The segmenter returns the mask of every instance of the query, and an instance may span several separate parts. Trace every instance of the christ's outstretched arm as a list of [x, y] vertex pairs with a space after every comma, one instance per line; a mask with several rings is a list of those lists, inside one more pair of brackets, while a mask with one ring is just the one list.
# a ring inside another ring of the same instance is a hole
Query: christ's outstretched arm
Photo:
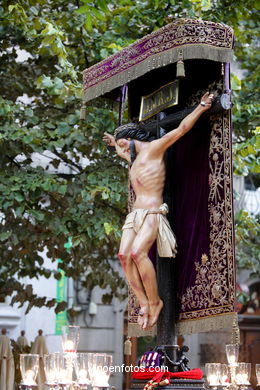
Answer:
[[214, 95], [207, 92], [203, 96], [199, 105], [188, 115], [182, 120], [178, 127], [169, 132], [161, 138], [150, 143], [157, 152], [161, 152], [164, 153], [167, 149], [190, 130], [191, 130], [201, 115], [211, 107]]

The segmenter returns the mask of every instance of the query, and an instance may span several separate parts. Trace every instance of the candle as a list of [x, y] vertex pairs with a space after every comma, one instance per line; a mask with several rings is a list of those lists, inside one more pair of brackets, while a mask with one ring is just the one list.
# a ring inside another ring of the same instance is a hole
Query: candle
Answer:
[[229, 382], [228, 376], [226, 375], [222, 375], [221, 378], [221, 384], [223, 385]]
[[241, 374], [237, 374], [236, 376], [236, 380], [237, 384], [242, 384], [243, 375]]
[[109, 386], [108, 381], [109, 377], [110, 376], [101, 369], [97, 368], [93, 376], [94, 377], [94, 381], [93, 385], [99, 387], [105, 387]]
[[56, 374], [55, 370], [50, 370], [49, 372], [48, 370], [48, 374], [46, 371], [47, 382], [52, 383], [54, 383], [56, 378]]
[[236, 356], [234, 355], [229, 355], [229, 358], [228, 359], [230, 364], [236, 363]]
[[24, 383], [26, 385], [34, 385], [36, 384], [34, 379], [35, 373], [33, 370], [28, 370], [25, 372], [25, 376]]
[[70, 340], [67, 340], [64, 345], [64, 352], [76, 352], [75, 345], [74, 347], [74, 342]]
[[236, 380], [237, 384], [243, 385], [248, 384], [249, 380], [248, 379], [248, 375], [246, 374], [237, 374], [236, 376]]
[[79, 383], [82, 384], [88, 383], [87, 370], [85, 369], [80, 369], [79, 372]]
[[213, 375], [209, 375], [208, 377], [208, 381], [211, 386], [219, 385], [218, 384], [218, 379], [217, 375], [211, 374]]
[[60, 369], [58, 373], [57, 374], [58, 382], [61, 384], [66, 384], [70, 383], [70, 380], [68, 376], [69, 376], [67, 370], [65, 369]]

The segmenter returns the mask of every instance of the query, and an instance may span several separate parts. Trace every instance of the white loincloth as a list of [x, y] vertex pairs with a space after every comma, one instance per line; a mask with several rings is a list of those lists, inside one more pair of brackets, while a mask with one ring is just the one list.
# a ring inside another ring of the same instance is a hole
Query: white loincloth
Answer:
[[168, 207], [166, 203], [163, 203], [159, 208], [155, 210], [145, 209], [136, 209], [129, 213], [126, 218], [125, 223], [122, 228], [122, 230], [127, 229], [133, 229], [137, 234], [142, 226], [144, 222], [147, 215], [152, 214], [157, 214], [158, 222], [157, 249], [158, 253], [160, 257], [175, 257], [177, 252], [176, 246], [177, 248], [176, 240], [175, 236], [165, 215], [168, 213]]

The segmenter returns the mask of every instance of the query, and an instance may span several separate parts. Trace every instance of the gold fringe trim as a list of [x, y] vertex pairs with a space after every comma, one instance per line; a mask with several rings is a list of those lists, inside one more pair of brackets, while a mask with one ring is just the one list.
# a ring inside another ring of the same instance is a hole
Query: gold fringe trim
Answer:
[[128, 323], [128, 336], [131, 337], [136, 337], [155, 336], [157, 332], [157, 329], [155, 325], [151, 330], [147, 330], [147, 331], [141, 329], [139, 325], [135, 323]]
[[177, 325], [177, 335], [191, 334], [204, 332], [217, 331], [217, 330], [230, 328], [231, 332], [232, 331], [234, 323], [235, 318], [237, 317], [237, 313], [230, 313], [228, 314], [223, 314], [199, 319], [180, 321]]
[[238, 324], [238, 317], [237, 312], [235, 317], [234, 315], [233, 322], [231, 338], [231, 344], [240, 344], [240, 330]]
[[191, 59], [202, 59], [220, 62], [230, 62], [232, 58], [232, 49], [211, 47], [213, 46], [202, 44], [194, 44], [192, 45], [185, 45], [169, 49], [168, 51], [150, 56], [142, 62], [132, 66], [132, 67], [102, 81], [98, 84], [87, 88], [84, 92], [84, 102], [87, 102], [131, 81], [139, 77], [152, 70], [157, 69], [178, 61], [178, 53], [181, 47], [183, 51], [183, 56], [184, 60]]
[[[176, 328], [176, 334], [178, 335], [193, 334], [213, 331], [217, 331], [222, 329], [226, 329], [230, 328], [231, 334], [231, 339], [232, 343], [239, 343], [239, 335], [238, 318], [237, 313], [229, 313], [227, 314], [219, 314], [219, 315], [192, 320], [178, 321]], [[156, 326], [151, 329], [152, 330], [146, 331], [140, 329], [139, 325], [135, 323], [128, 323], [128, 337], [135, 337], [156, 336], [157, 332]]]

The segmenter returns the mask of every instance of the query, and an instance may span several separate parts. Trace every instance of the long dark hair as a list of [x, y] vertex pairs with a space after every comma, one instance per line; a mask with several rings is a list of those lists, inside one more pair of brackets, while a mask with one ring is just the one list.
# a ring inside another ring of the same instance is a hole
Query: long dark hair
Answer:
[[116, 140], [124, 138], [125, 139], [129, 139], [127, 138], [134, 139], [140, 141], [146, 142], [150, 142], [156, 139], [157, 139], [155, 135], [150, 132], [146, 131], [142, 126], [136, 123], [131, 123], [130, 121], [130, 123], [120, 126], [115, 130], [115, 135], [114, 135]]

